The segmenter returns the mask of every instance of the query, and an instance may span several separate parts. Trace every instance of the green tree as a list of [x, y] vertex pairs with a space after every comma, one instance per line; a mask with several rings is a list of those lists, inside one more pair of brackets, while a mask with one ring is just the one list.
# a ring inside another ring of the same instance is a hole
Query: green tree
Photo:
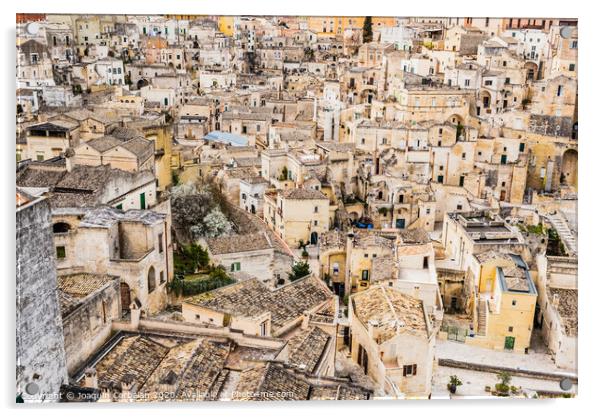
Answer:
[[373, 40], [372, 23], [372, 18], [371, 16], [367, 16], [364, 21], [363, 28], [363, 41], [364, 43], [368, 43], [372, 41]]
[[293, 265], [292, 270], [292, 272], [288, 274], [291, 281], [295, 281], [306, 276], [310, 274], [311, 272], [309, 265], [307, 262], [303, 261], [304, 262], [297, 262]]

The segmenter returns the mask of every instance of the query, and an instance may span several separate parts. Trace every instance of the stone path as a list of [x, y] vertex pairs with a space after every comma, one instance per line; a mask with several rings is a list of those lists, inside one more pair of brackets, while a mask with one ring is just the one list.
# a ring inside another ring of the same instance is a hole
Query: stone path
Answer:
[[501, 366], [534, 371], [562, 374], [575, 374], [575, 370], [562, 369], [557, 367], [549, 354], [541, 352], [533, 352], [526, 354], [515, 352], [498, 351], [474, 346], [467, 345], [463, 343], [445, 340], [437, 340], [435, 351], [435, 355], [437, 359], [442, 358], [494, 366]]

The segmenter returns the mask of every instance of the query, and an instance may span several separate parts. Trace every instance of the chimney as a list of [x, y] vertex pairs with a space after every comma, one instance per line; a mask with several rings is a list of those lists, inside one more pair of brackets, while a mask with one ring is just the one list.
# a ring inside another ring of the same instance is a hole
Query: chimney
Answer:
[[309, 316], [310, 316], [309, 312], [305, 311], [303, 315], [303, 319], [301, 325], [301, 329], [306, 330], [309, 326]]
[[66, 169], [69, 172], [71, 172], [73, 168], [73, 158], [75, 155], [74, 149], [70, 147], [66, 149], [64, 153]]
[[133, 402], [133, 397], [135, 385], [135, 378], [133, 374], [129, 373], [122, 378], [121, 383], [121, 397], [123, 401], [128, 402]]
[[84, 386], [90, 388], [98, 389], [98, 382], [97, 373], [95, 369], [96, 368], [88, 368], [85, 370], [84, 379]]

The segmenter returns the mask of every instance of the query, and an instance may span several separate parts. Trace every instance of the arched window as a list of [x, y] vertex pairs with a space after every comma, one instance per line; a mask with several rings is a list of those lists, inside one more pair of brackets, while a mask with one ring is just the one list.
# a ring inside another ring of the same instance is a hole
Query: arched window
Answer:
[[150, 293], [155, 290], [156, 285], [155, 274], [155, 270], [153, 266], [150, 267], [148, 274], [148, 292]]
[[71, 226], [67, 223], [63, 222], [60, 222], [53, 224], [53, 233], [68, 233], [71, 228]]

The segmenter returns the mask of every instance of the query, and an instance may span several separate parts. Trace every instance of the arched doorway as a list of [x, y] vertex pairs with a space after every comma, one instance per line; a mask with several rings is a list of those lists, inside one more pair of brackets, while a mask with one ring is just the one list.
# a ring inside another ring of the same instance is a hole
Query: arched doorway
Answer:
[[563, 154], [561, 168], [560, 183], [573, 186], [577, 185], [578, 158], [578, 152], [574, 149], [569, 149]]
[[121, 282], [120, 284], [120, 288], [121, 302], [122, 312], [126, 312], [129, 311], [129, 307], [131, 303], [130, 287], [127, 283]]
[[314, 231], [314, 232], [311, 233], [310, 238], [310, 244], [312, 245], [316, 245], [318, 242], [318, 233]]

